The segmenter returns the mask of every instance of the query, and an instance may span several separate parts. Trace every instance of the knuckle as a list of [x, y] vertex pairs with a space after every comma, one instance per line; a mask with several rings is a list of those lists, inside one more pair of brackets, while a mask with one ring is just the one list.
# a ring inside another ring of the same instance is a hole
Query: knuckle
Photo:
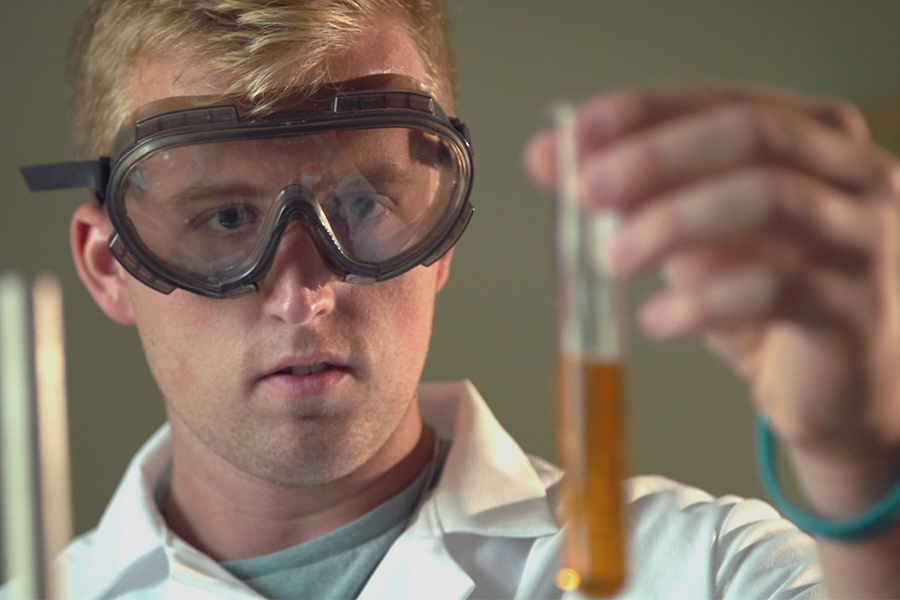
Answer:
[[616, 111], [620, 116], [621, 121], [632, 124], [639, 123], [651, 118], [654, 111], [654, 107], [650, 95], [647, 90], [638, 87], [630, 86], [615, 89], [609, 96], [609, 101]]
[[783, 154], [791, 144], [790, 136], [785, 124], [776, 111], [766, 107], [747, 103], [737, 105], [733, 108], [740, 130], [744, 133], [748, 147], [751, 153], [759, 158]]
[[724, 325], [757, 320], [771, 313], [776, 305], [782, 284], [781, 278], [772, 269], [756, 266], [742, 266], [722, 274], [710, 281], [705, 291], [705, 305], [718, 316], [720, 324]]
[[832, 127], [857, 139], [869, 139], [869, 131], [865, 116], [855, 104], [843, 99], [837, 99], [827, 102], [819, 111], [819, 120]]
[[806, 210], [807, 200], [806, 195], [796, 177], [786, 170], [774, 168], [760, 168], [753, 172], [755, 191], [764, 208], [764, 219], [772, 225], [786, 214], [795, 215]]
[[642, 88], [635, 86], [620, 86], [609, 92], [608, 97], [613, 101], [619, 104], [631, 106], [644, 106], [647, 101], [647, 96]]
[[614, 89], [586, 102], [580, 107], [581, 119], [586, 122], [590, 130], [595, 131], [603, 135], [615, 135], [644, 121], [651, 116], [652, 108], [648, 93], [640, 88], [632, 86], [622, 86]]
[[884, 196], [890, 200], [891, 204], [900, 205], [900, 165], [894, 157], [879, 157], [876, 158], [868, 183], [868, 188], [876, 194]]

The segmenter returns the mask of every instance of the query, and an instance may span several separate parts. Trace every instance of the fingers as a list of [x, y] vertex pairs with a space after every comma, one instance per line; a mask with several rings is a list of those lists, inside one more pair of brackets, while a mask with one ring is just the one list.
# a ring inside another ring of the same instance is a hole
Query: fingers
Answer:
[[767, 265], [755, 264], [711, 273], [689, 286], [671, 286], [648, 300], [641, 309], [638, 318], [645, 332], [662, 341], [694, 336], [700, 333], [743, 329], [752, 331], [752, 326], [779, 321], [790, 322], [812, 329], [833, 331], [838, 330], [848, 337], [859, 338], [866, 330], [874, 303], [868, 288], [859, 280], [825, 268], [785, 271]]
[[720, 274], [695, 283], [690, 287], [671, 288], [653, 297], [644, 304], [639, 314], [639, 321], [647, 333], [660, 340], [669, 340], [693, 335], [707, 328], [728, 327], [760, 320], [775, 308], [778, 290], [777, 279], [770, 271], [758, 268], [746, 268]]
[[756, 85], [751, 87], [732, 84], [690, 84], [663, 88], [618, 90], [586, 102], [582, 108], [579, 126], [584, 150], [590, 150], [622, 135], [691, 113], [700, 113], [719, 106], [744, 104], [771, 108], [804, 115], [836, 131], [862, 142], [870, 140], [868, 128], [860, 111], [851, 104], [843, 100], [796, 93], [788, 90]]
[[877, 322], [882, 308], [876, 298], [886, 287], [885, 266], [894, 265], [897, 245], [897, 210], [891, 201], [863, 200], [794, 173], [759, 170], [703, 183], [672, 193], [631, 216], [609, 246], [613, 263], [621, 273], [635, 273], [659, 264], [669, 287], [646, 304], [640, 312], [640, 320], [647, 333], [663, 341], [720, 330], [759, 327], [766, 323], [789, 321], [809, 328], [830, 330], [853, 342], [863, 335], [874, 339], [873, 324]]
[[610, 246], [611, 258], [618, 271], [628, 276], [653, 266], [675, 251], [688, 247], [712, 243], [728, 244], [753, 238], [768, 242], [791, 240], [797, 255], [808, 261], [833, 263], [840, 268], [857, 271], [867, 268], [868, 258], [879, 246], [882, 236], [877, 234], [882, 226], [881, 213], [846, 193], [829, 187], [810, 177], [779, 169], [753, 169], [736, 174], [709, 179], [663, 195], [631, 215], [616, 234]]
[[[747, 110], [764, 108], [770, 111], [802, 116], [807, 121], [859, 143], [868, 143], [870, 139], [865, 120], [857, 109], [845, 101], [821, 98], [768, 88], [753, 88], [730, 85], [706, 85], [644, 90], [628, 89], [612, 92], [586, 102], [580, 107], [577, 130], [581, 155], [586, 156], [608, 147], [628, 134], [645, 131], [665, 122], [673, 122], [691, 115], [701, 115], [731, 107], [735, 111], [743, 107]], [[555, 190], [556, 172], [556, 148], [552, 131], [544, 131], [534, 137], [526, 150], [525, 161], [528, 172], [537, 184], [549, 191]]]
[[688, 248], [669, 257], [662, 263], [661, 271], [667, 285], [677, 288], [689, 288], [711, 278], [717, 273], [736, 269], [752, 264], [765, 265], [779, 271], [788, 272], [796, 271], [808, 265], [808, 259], [792, 245], [786, 242], [772, 241], [764, 245], [756, 244], [749, 240], [729, 241], [718, 244], [706, 244]]
[[582, 199], [588, 206], [612, 206], [629, 210], [653, 200], [657, 194], [701, 178], [717, 175], [749, 166], [770, 166], [788, 169], [825, 181], [834, 186], [854, 192], [869, 193], [887, 186], [893, 175], [891, 162], [872, 146], [863, 145], [801, 116], [769, 109], [741, 105], [724, 107], [711, 112], [687, 117], [635, 134], [603, 151], [584, 157], [581, 166], [580, 189]]

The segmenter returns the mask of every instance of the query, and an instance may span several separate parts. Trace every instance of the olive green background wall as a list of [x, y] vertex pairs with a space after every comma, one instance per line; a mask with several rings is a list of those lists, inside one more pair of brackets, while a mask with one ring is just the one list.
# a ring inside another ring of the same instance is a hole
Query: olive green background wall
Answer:
[[[449, 0], [462, 84], [461, 115], [473, 131], [477, 157], [476, 216], [458, 248], [450, 283], [440, 297], [434, 339], [426, 379], [473, 379], [500, 418], [528, 451], [555, 456], [552, 426], [553, 302], [552, 213], [550, 200], [527, 183], [520, 167], [521, 150], [530, 132], [546, 123], [546, 108], [557, 97], [579, 98], [617, 86], [675, 80], [720, 79], [756, 80], [845, 97], [867, 105], [900, 91], [900, 2], [824, 0], [731, 2], [709, 1], [629, 2], [513, 0]], [[0, 270], [16, 269], [30, 276], [46, 268], [59, 274], [65, 285], [76, 524], [79, 533], [95, 524], [131, 454], [163, 420], [160, 397], [144, 363], [134, 330], [110, 323], [93, 305], [71, 268], [67, 239], [68, 215], [87, 196], [81, 191], [29, 195], [15, 168], [20, 164], [69, 159], [62, 77], [68, 33], [85, 0], [3, 0], [0, 30]], [[635, 333], [633, 348], [630, 411], [632, 471], [662, 473], [720, 493], [759, 494], [752, 458], [751, 413], [745, 387], [693, 342], [656, 347]], [[651, 277], [635, 283], [636, 301], [655, 283]]]

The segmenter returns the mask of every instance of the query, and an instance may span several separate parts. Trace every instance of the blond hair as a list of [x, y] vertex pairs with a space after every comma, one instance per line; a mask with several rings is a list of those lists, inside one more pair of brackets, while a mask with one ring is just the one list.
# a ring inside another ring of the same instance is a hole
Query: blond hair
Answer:
[[110, 153], [117, 130], [128, 117], [128, 82], [139, 59], [161, 52], [190, 61], [201, 60], [208, 73], [225, 75], [231, 83], [228, 91], [244, 93], [253, 101], [275, 101], [282, 93], [297, 86], [315, 86], [327, 79], [327, 60], [351, 44], [370, 20], [378, 15], [393, 14], [402, 18], [423, 59], [430, 81], [424, 81], [447, 111], [455, 110], [457, 81], [446, 19], [440, 0], [93, 0], [78, 22], [71, 45], [67, 71], [73, 144], [80, 158], [91, 158]]

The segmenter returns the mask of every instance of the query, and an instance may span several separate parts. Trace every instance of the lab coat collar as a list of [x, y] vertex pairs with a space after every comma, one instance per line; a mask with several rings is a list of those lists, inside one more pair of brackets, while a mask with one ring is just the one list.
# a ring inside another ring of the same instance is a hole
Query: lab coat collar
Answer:
[[514, 537], [535, 537], [557, 533], [559, 527], [552, 500], [548, 498], [547, 489], [558, 483], [562, 475], [559, 470], [538, 459], [529, 458], [500, 424], [470, 381], [423, 384], [420, 389], [420, 404], [424, 419], [436, 429], [439, 435], [454, 439], [443, 472], [431, 500], [435, 505], [437, 516], [445, 533], [470, 533], [489, 536]]
[[[160, 484], [168, 479], [167, 475], [171, 465], [171, 445], [168, 425], [164, 425], [149, 439], [134, 457], [103, 515], [97, 529], [92, 535], [96, 540], [115, 540], [127, 537], [127, 541], [119, 544], [104, 543], [74, 546], [74, 552], [94, 554], [88, 562], [77, 556], [68, 556], [70, 564], [102, 564], [108, 567], [94, 572], [76, 574], [80, 582], [79, 588], [89, 597], [101, 596], [126, 577], [132, 569], [149, 564], [162, 565], [164, 570], [169, 571], [163, 556], [164, 549], [160, 542], [167, 537], [167, 527], [158, 507], [156, 495]], [[111, 580], [110, 574], [119, 574], [118, 578]]]
[[397, 598], [463, 599], [468, 597], [475, 586], [474, 581], [454, 559], [442, 533], [436, 510], [433, 505], [424, 505], [411, 526], [391, 547], [358, 596], [358, 600]]
[[453, 556], [473, 551], [465, 544], [466, 534], [489, 537], [534, 538], [556, 534], [559, 530], [553, 504], [546, 491], [560, 481], [561, 471], [539, 459], [530, 459], [501, 426], [470, 381], [463, 382], [423, 384], [420, 388], [420, 405], [424, 419], [443, 437], [453, 440], [439, 482], [408, 528], [392, 546], [359, 596], [359, 600], [374, 598], [415, 598], [466, 599], [475, 587], [474, 581]]

